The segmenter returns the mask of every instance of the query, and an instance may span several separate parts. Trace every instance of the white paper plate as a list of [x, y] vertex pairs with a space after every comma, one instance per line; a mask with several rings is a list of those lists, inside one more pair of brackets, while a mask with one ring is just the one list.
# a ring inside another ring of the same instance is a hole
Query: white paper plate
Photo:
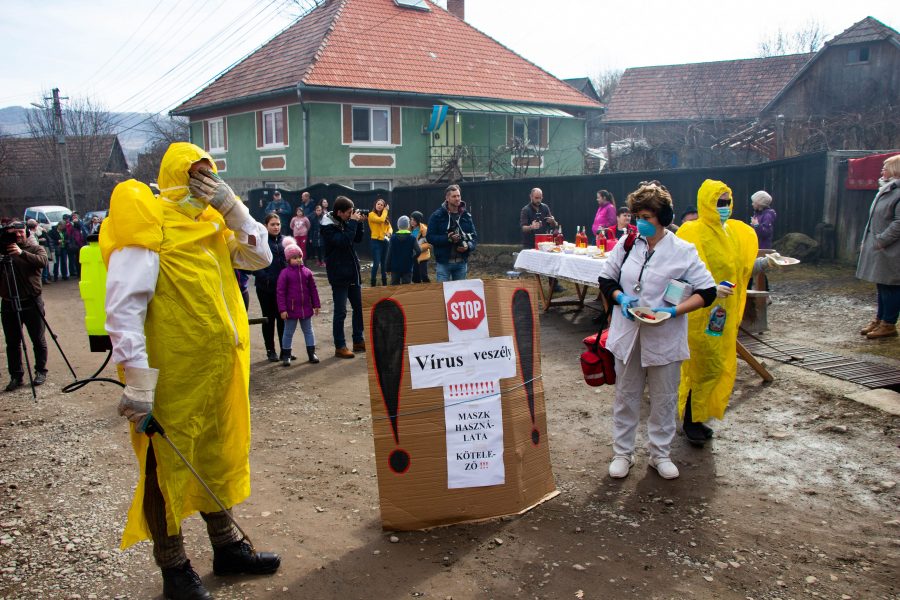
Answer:
[[[635, 307], [633, 308], [629, 308], [629, 312], [636, 320], [649, 325], [658, 325], [672, 316], [667, 312], [653, 312], [650, 307]], [[641, 314], [652, 314], [654, 318], [652, 319], [641, 316]]]
[[782, 256], [777, 253], [767, 255], [767, 258], [771, 258], [777, 265], [782, 266], [786, 266], [798, 264], [801, 262], [800, 260], [795, 258]]

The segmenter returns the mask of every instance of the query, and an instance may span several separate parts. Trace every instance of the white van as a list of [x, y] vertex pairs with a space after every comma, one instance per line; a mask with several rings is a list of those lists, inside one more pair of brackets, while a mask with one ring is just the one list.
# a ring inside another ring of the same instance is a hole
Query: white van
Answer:
[[70, 215], [72, 211], [65, 206], [51, 205], [30, 207], [25, 210], [24, 219], [27, 223], [27, 219], [35, 219], [40, 225], [50, 227], [55, 227], [60, 220], [66, 215]]

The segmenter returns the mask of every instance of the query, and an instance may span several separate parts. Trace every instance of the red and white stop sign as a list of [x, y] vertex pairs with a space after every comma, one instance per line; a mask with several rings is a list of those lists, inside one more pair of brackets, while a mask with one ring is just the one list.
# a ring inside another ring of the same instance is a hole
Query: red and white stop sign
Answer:
[[470, 290], [462, 290], [454, 293], [447, 302], [447, 313], [449, 322], [455, 326], [460, 330], [470, 330], [478, 328], [485, 317], [485, 307], [484, 302], [477, 294]]

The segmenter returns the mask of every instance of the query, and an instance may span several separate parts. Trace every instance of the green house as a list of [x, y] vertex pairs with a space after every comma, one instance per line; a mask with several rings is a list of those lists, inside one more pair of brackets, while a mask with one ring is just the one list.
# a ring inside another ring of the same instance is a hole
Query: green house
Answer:
[[583, 173], [586, 123], [601, 113], [603, 106], [465, 23], [463, 1], [449, 2], [451, 12], [425, 0], [326, 0], [172, 112], [191, 119], [191, 140], [211, 152], [223, 176], [239, 191], [266, 186], [299, 189], [315, 183], [340, 183], [360, 190], [431, 182], [577, 174]]

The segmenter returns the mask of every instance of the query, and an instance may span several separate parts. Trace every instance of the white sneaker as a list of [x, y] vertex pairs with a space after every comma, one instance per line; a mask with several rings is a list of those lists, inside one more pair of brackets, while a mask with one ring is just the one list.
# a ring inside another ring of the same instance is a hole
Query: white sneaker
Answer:
[[610, 464], [608, 471], [611, 478], [625, 478], [628, 474], [630, 469], [634, 464], [633, 456], [629, 455], [616, 455]]
[[678, 478], [680, 474], [678, 469], [671, 460], [669, 457], [659, 458], [655, 458], [651, 457], [649, 462], [650, 466], [657, 470], [658, 474], [665, 479], [673, 479]]

